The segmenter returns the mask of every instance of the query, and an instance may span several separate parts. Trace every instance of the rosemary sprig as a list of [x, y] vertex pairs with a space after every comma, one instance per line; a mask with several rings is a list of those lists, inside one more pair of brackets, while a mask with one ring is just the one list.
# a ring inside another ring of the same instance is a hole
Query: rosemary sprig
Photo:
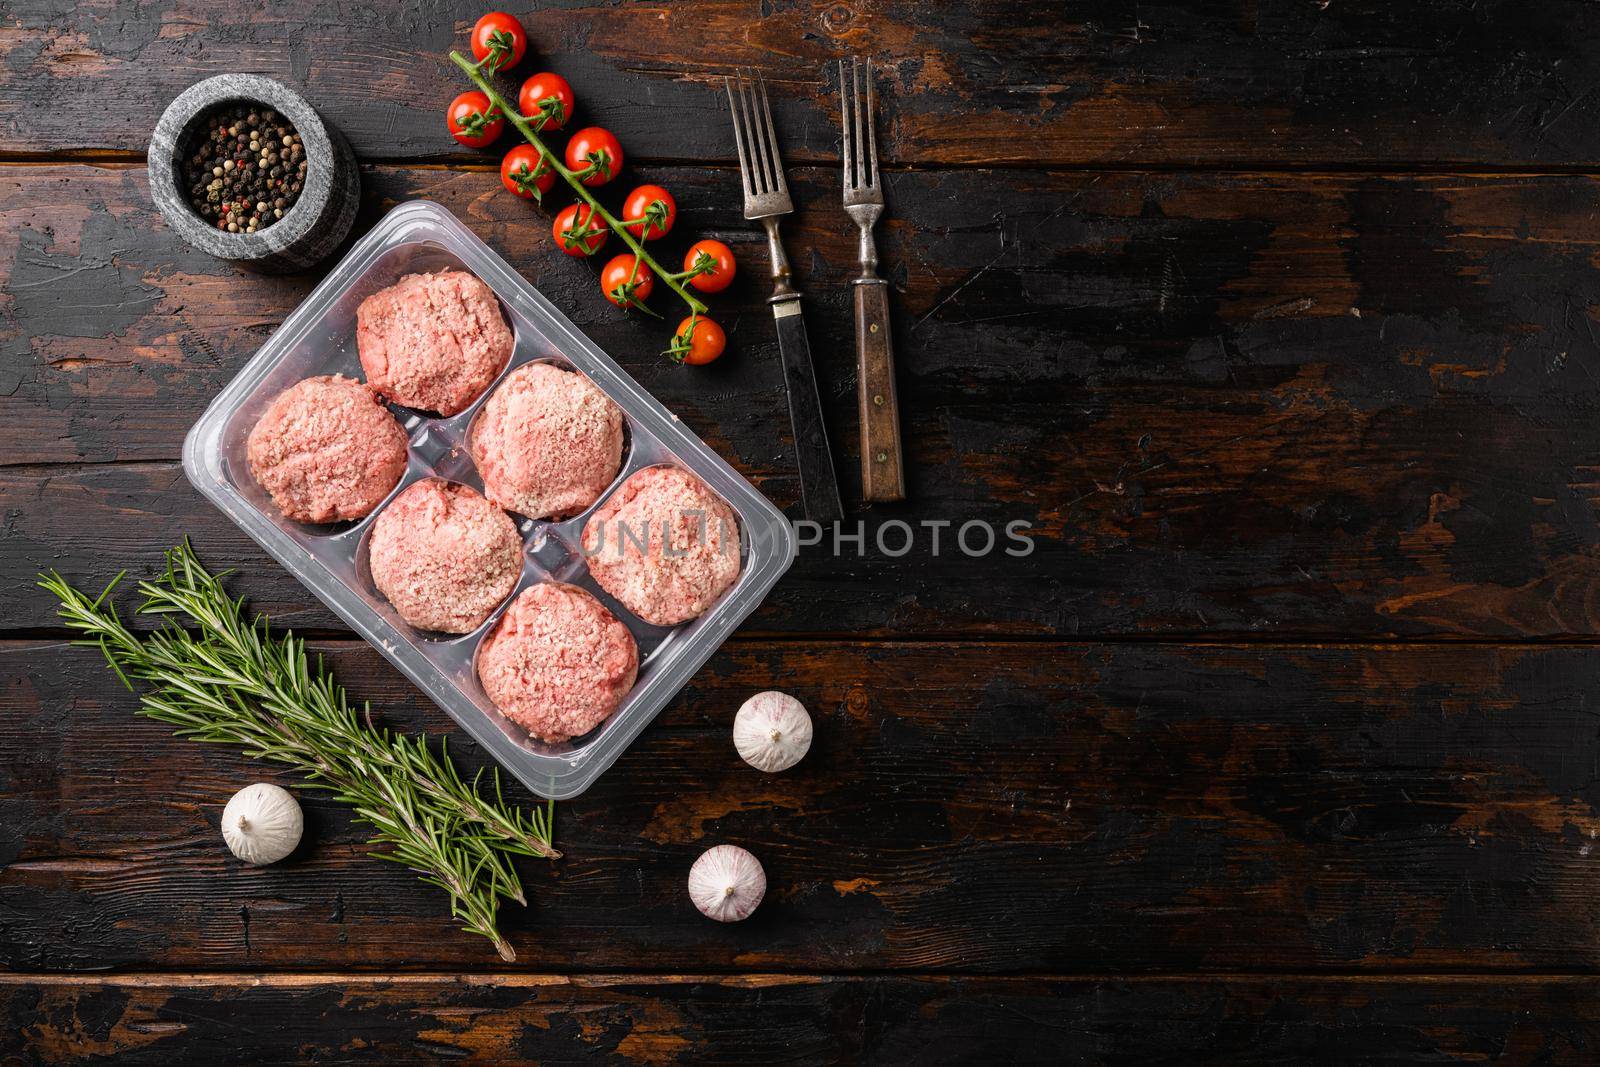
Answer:
[[[74, 643], [98, 648], [128, 688], [136, 678], [154, 687], [142, 696], [140, 713], [176, 726], [181, 737], [240, 745], [250, 755], [293, 766], [308, 776], [307, 786], [325, 789], [355, 808], [358, 816], [378, 830], [373, 842], [391, 846], [381, 857], [407, 865], [450, 895], [453, 915], [470, 931], [491, 939], [503, 959], [514, 960], [515, 953], [498, 932], [495, 918], [500, 897], [526, 903], [510, 855], [560, 856], [552, 845], [553, 805], [528, 815], [504, 802], [497, 773], [492, 776], [493, 798], [479, 792], [480, 777], [464, 782], [442, 747], [436, 754], [424, 738], [408, 738], [373, 725], [368, 704], [358, 714], [319, 659], [313, 664], [302, 641], [289, 634], [274, 637], [264, 616], [248, 622], [242, 598], [232, 599], [186, 544], [167, 552], [167, 570], [159, 581], [139, 583], [145, 598], [138, 613], [165, 616], [165, 625], [143, 638], [129, 631], [108, 599], [121, 573], [92, 601], [56, 574], [41, 575], [40, 584], [61, 600], [59, 615], [86, 638]], [[180, 617], [197, 627], [195, 633], [181, 628]]]
[[535, 811], [531, 817], [504, 805], [497, 772], [492, 779], [498, 804], [484, 803], [477, 790], [481, 774], [470, 785], [462, 781], [444, 752], [437, 759], [424, 738], [407, 738], [373, 724], [369, 705], [363, 703], [359, 720], [344, 691], [324, 668], [319, 657], [313, 671], [303, 641], [289, 634], [274, 640], [263, 617], [247, 623], [242, 599], [229, 598], [219, 579], [206, 571], [187, 544], [168, 553], [168, 570], [160, 582], [141, 582], [138, 588], [146, 596], [139, 613], [185, 617], [198, 624], [219, 669], [232, 665], [234, 683], [250, 687], [268, 712], [306, 729], [319, 732], [349, 751], [374, 764], [411, 772], [432, 792], [448, 799], [468, 822], [481, 824], [481, 831], [502, 840], [505, 851], [548, 858], [561, 855], [551, 846], [551, 830], [546, 814]]

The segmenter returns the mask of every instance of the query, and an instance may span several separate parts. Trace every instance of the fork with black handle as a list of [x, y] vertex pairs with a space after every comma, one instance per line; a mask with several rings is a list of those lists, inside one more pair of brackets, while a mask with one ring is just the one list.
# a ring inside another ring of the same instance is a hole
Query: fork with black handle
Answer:
[[859, 257], [861, 272], [853, 283], [858, 364], [858, 386], [863, 494], [867, 501], [888, 502], [905, 499], [899, 418], [890, 330], [887, 283], [877, 273], [877, 257], [873, 229], [885, 206], [879, 175], [874, 124], [874, 95], [870, 62], [855, 58], [848, 67], [840, 60], [840, 85], [843, 131], [843, 205], [860, 232]]
[[843, 512], [800, 303], [801, 293], [792, 287], [789, 263], [778, 234], [778, 218], [793, 211], [764, 84], [758, 73], [754, 81], [741, 71], [736, 78], [725, 78], [743, 181], [745, 218], [763, 223], [768, 236], [774, 288], [770, 298], [785, 375], [792, 427], [796, 445], [803, 513], [808, 520], [828, 525], [842, 518]]

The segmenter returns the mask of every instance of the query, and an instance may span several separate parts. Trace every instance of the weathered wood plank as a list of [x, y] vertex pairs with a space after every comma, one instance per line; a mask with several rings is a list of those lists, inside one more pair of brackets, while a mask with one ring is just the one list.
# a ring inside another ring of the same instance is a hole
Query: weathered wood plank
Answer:
[[[1600, 739], [1591, 709], [1600, 663], [1582, 648], [873, 644], [740, 642], [726, 647], [590, 793], [558, 807], [559, 863], [523, 865], [532, 906], [503, 913], [522, 966], [567, 971], [726, 969], [1112, 973], [1160, 970], [1587, 970], [1595, 967], [1600, 853]], [[305, 850], [283, 865], [248, 870], [227, 856], [214, 826], [223, 801], [246, 782], [278, 774], [225, 750], [172, 739], [164, 726], [133, 717], [133, 701], [90, 651], [28, 641], [4, 646], [0, 700], [0, 964], [19, 970], [182, 969], [487, 970], [498, 963], [490, 950], [451, 927], [437, 895], [404, 871], [370, 857], [342, 808], [310, 798]], [[740, 763], [728, 736], [733, 711], [750, 693], [773, 686], [794, 693], [813, 710], [818, 741], [794, 772], [766, 777]], [[746, 845], [769, 871], [769, 898], [749, 922], [724, 926], [704, 920], [685, 899], [683, 879], [698, 851], [718, 841]], [[363, 645], [330, 646], [340, 676], [402, 729], [450, 730], [448, 721]], [[473, 767], [482, 757], [463, 741], [451, 748]]]
[[[1070, 5], [1032, 0], [991, 0], [957, 7], [920, 0], [772, 3], [755, 6], [736, 0], [670, 5], [607, 5], [579, 0], [522, 11], [537, 56], [522, 74], [547, 66], [568, 76], [578, 92], [582, 121], [612, 127], [636, 158], [731, 159], [733, 151], [719, 80], [735, 64], [761, 67], [773, 83], [786, 149], [797, 159], [837, 159], [836, 105], [822, 78], [829, 61], [844, 54], [869, 54], [882, 71], [883, 150], [895, 163], [1216, 163], [1259, 162], [1593, 164], [1600, 159], [1599, 105], [1585, 89], [1600, 75], [1590, 42], [1600, 31], [1600, 15], [1589, 3], [1433, 0], [1401, 5], [1375, 0], [1321, 4], [1274, 0], [1246, 5], [1168, 5], [1107, 0]], [[170, 0], [133, 7], [106, 0], [67, 5], [40, 0], [15, 0], [0, 31], [0, 151], [34, 153], [84, 147], [143, 151], [160, 110], [181, 90], [204, 76], [244, 70], [293, 81], [370, 158], [434, 157], [459, 152], [438, 116], [463, 83], [444, 58], [484, 8], [466, 0], [399, 8], [373, 0], [318, 7], [282, 0], [229, 10], [197, 0]]]
[[27, 1064], [77, 1063], [108, 1058], [127, 1064], [249, 1063], [416, 1063], [593, 1062], [726, 1064], [793, 1063], [957, 1064], [986, 1061], [1002, 1050], [1007, 1063], [1023, 1064], [1270, 1064], [1321, 1061], [1337, 1047], [1340, 1062], [1401, 1063], [1490, 1060], [1506, 1064], [1588, 1063], [1600, 1047], [1600, 978], [1376, 978], [1292, 976], [1267, 980], [1181, 977], [1142, 979], [742, 976], [555, 976], [514, 974], [377, 978], [359, 975], [164, 975], [42, 980], [0, 974], [0, 1054]]
[[[1591, 636], [1600, 630], [1600, 557], [1592, 488], [1600, 454], [1597, 236], [1600, 184], [1588, 178], [988, 173], [896, 174], [896, 216], [881, 243], [892, 272], [912, 501], [857, 513], [869, 526], [867, 557], [808, 554], [753, 625], [772, 630], [877, 633], [1187, 634]], [[24, 467], [0, 472], [8, 549], [0, 574], [18, 593], [0, 605], [0, 627], [47, 626], [49, 605], [23, 585], [40, 566], [57, 565], [97, 582], [124, 566], [144, 566], [186, 531], [215, 557], [242, 565], [251, 591], [275, 609], [303, 607], [308, 597], [187, 489], [174, 464], [184, 430], [315, 280], [244, 276], [181, 247], [152, 215], [138, 169], [5, 167], [0, 216], [0, 452], [9, 464], [118, 461], [97, 471]], [[796, 498], [781, 380], [760, 281], [759, 235], [737, 215], [732, 172], [681, 168], [645, 171], [677, 189], [685, 220], [666, 247], [701, 232], [725, 236], [741, 250], [746, 274], [718, 307], [735, 351], [699, 373], [659, 360], [660, 326], [624, 320], [596, 298], [590, 266], [551, 253], [541, 216], [501, 193], [490, 173], [380, 168], [368, 171], [369, 219], [390, 202], [425, 195], [449, 206], [545, 291], [673, 410], [782, 504]], [[847, 285], [854, 250], [827, 172], [801, 169], [793, 177], [803, 208], [789, 231], [812, 302], [811, 321], [848, 498], [855, 499], [854, 379]], [[1033, 554], [970, 560], [923, 528], [909, 555], [893, 559], [872, 547], [872, 532], [887, 521], [1033, 523]], [[303, 625], [333, 625], [324, 611], [295, 611]]]

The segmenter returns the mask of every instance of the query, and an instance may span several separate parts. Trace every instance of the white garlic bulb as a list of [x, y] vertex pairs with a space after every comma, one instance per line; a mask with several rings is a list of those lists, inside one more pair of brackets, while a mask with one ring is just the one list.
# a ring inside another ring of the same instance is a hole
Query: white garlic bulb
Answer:
[[692, 866], [688, 878], [688, 891], [695, 905], [704, 915], [721, 922], [731, 922], [745, 919], [755, 910], [764, 896], [767, 881], [762, 866], [750, 852], [736, 846], [720, 844], [703, 853]]
[[812, 738], [812, 722], [803, 705], [793, 697], [779, 691], [765, 691], [751, 697], [738, 709], [733, 728], [734, 743], [741, 757], [750, 765], [766, 772], [779, 772], [794, 766], [808, 751]]
[[256, 783], [241, 790], [232, 797], [224, 809], [221, 828], [224, 839], [235, 856], [251, 864], [263, 865], [276, 862], [288, 856], [300, 841], [303, 830], [303, 815], [294, 797], [285, 789], [269, 783]]

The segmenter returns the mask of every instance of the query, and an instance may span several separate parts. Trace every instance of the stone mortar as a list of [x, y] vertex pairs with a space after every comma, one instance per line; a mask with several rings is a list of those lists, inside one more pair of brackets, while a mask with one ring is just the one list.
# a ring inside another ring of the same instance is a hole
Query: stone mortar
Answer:
[[[359, 205], [359, 174], [354, 154], [341, 133], [327, 125], [303, 97], [280, 82], [262, 76], [229, 74], [212, 77], [189, 87], [170, 104], [157, 123], [148, 151], [148, 172], [152, 198], [169, 226], [191, 245], [211, 255], [262, 271], [285, 272], [312, 267], [336, 250], [350, 231]], [[308, 167], [300, 197], [279, 221], [252, 234], [225, 232], [206, 221], [192, 209], [179, 179], [180, 154], [196, 121], [224, 103], [245, 102], [275, 109], [292, 123], [305, 148]]]

